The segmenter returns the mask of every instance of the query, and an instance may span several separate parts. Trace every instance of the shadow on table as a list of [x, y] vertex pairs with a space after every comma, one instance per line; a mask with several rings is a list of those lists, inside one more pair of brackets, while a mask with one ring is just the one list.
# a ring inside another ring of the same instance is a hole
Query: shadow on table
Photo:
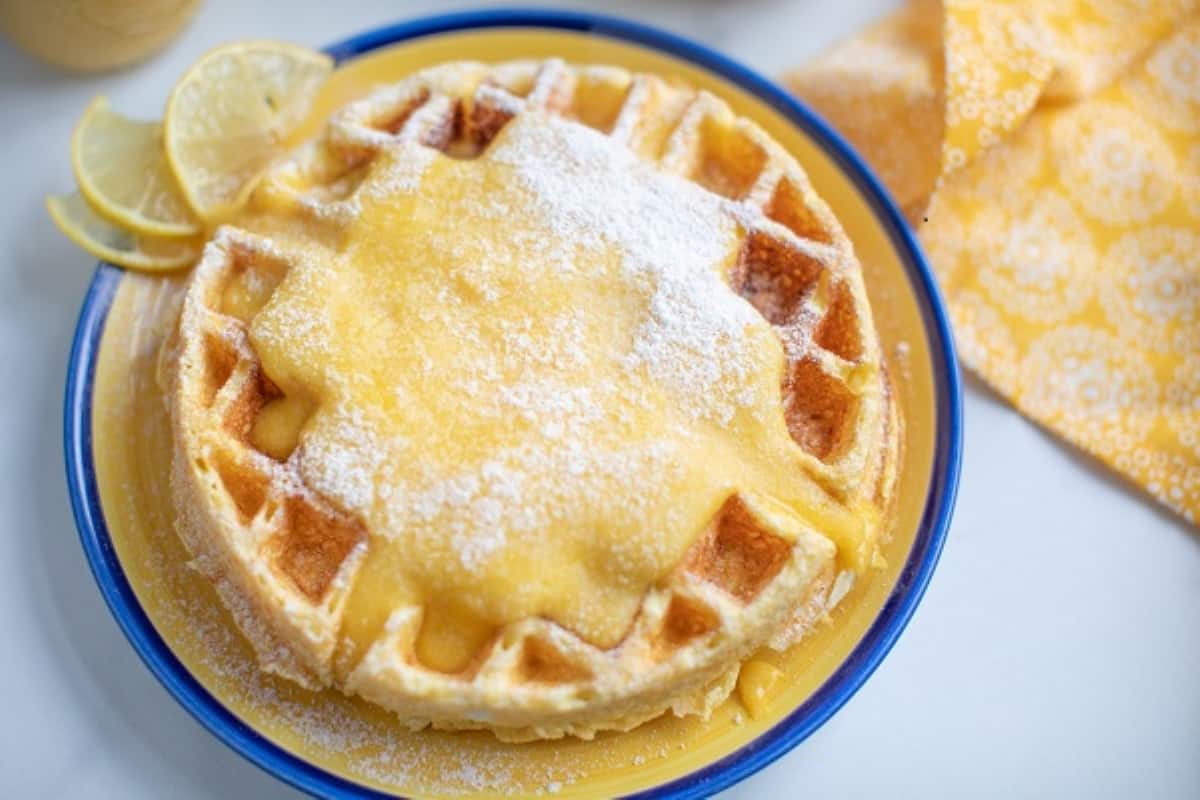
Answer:
[[[1072, 464], [1108, 487], [1123, 494], [1151, 509], [1157, 517], [1179, 531], [1200, 546], [1200, 527], [1194, 527], [1149, 495], [1147, 491], [1097, 458], [1077, 447], [1036, 421], [1024, 417], [1039, 435], [1065, 454]], [[963, 368], [964, 385], [975, 391], [976, 395], [990, 404], [1008, 409], [1010, 413], [1019, 414], [1005, 398], [972, 372]]]
[[22, 51], [0, 34], [0, 91], [11, 86], [30, 86], [49, 87], [68, 83], [80, 79], [72, 74], [43, 63]]

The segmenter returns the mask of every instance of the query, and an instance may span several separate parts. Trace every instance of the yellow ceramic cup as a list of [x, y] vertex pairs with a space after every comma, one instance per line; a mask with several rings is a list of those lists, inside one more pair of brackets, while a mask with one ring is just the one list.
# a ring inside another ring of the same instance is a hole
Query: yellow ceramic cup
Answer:
[[59, 67], [80, 72], [96, 72], [123, 66], [145, 59], [175, 38], [192, 16], [200, 4], [200, 0], [0, 0], [0, 31], [16, 45], [37, 58]]

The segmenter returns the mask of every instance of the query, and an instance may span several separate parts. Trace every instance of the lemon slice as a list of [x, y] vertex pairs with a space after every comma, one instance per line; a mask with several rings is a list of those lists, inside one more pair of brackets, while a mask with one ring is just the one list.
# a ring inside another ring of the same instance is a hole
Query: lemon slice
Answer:
[[164, 122], [166, 156], [190, 207], [205, 220], [216, 221], [228, 216], [246, 199], [255, 179], [280, 151], [282, 142], [289, 132], [304, 120], [320, 87], [332, 69], [332, 60], [326, 55], [293, 45], [263, 41], [235, 43], [215, 50], [193, 65], [176, 85], [168, 101]]
[[139, 235], [116, 226], [93, 210], [79, 192], [68, 196], [49, 196], [46, 201], [47, 210], [60, 230], [87, 252], [105, 261], [128, 268], [146, 271], [165, 271], [188, 266], [198, 258], [202, 245], [199, 239], [164, 238]]
[[88, 203], [98, 212], [120, 226], [148, 236], [191, 236], [200, 232], [200, 225], [193, 215], [166, 160], [160, 123], [132, 120], [110, 109], [106, 98], [101, 96], [92, 101], [74, 130], [71, 143], [72, 164], [78, 186]]

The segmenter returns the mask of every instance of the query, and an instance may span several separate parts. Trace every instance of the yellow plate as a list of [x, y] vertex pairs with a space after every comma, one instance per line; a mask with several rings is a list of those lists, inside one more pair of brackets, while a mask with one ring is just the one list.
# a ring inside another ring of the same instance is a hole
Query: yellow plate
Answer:
[[332, 49], [341, 62], [296, 138], [313, 135], [331, 111], [379, 84], [444, 60], [560, 57], [676, 76], [720, 95], [739, 113], [753, 118], [795, 155], [844, 224], [864, 265], [877, 324], [897, 382], [906, 431], [895, 533], [885, 552], [888, 566], [854, 589], [835, 610], [832, 620], [786, 654], [766, 657], [784, 673], [755, 719], [732, 697], [706, 722], [663, 717], [625, 734], [518, 745], [500, 743], [487, 733], [408, 732], [375, 707], [331, 691], [312, 693], [261, 673], [208, 583], [185, 567], [187, 556], [174, 533], [167, 488], [171, 436], [155, 374], [158, 345], [171, 327], [185, 278], [145, 276], [101, 266], [84, 305], [68, 375], [66, 432], [69, 484], [83, 543], [105, 598], [139, 654], [182, 704], [224, 741], [282, 779], [314, 793], [355, 796], [373, 791], [432, 797], [475, 791], [487, 796], [552, 792], [564, 797], [621, 795], [651, 790], [654, 796], [706, 796], [762, 767], [807, 736], [853, 693], [887, 652], [920, 598], [945, 535], [957, 479], [960, 444], [958, 380], [944, 315], [929, 274], [902, 220], [849, 150], [774, 87], [709, 51], [655, 31], [610, 19], [562, 13], [489, 12], [443, 17], [375, 31]]

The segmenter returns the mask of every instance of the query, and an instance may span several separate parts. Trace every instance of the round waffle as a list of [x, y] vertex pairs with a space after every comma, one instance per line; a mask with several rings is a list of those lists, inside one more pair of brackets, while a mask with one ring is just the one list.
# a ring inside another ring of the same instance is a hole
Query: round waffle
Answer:
[[[486, 728], [509, 740], [593, 735], [597, 730], [629, 728], [666, 711], [703, 714], [729, 694], [741, 662], [762, 646], [787, 647], [842, 597], [852, 580], [870, 568], [886, 524], [900, 440], [898, 421], [857, 261], [843, 231], [796, 161], [763, 132], [712, 95], [612, 67], [576, 67], [554, 60], [486, 65], [461, 61], [419, 73], [338, 111], [323, 135], [266, 174], [239, 224], [219, 229], [191, 277], [177, 335], [164, 352], [175, 433], [173, 486], [181, 537], [253, 646], [263, 668], [315, 689], [332, 685], [389, 708], [413, 727]], [[300, 263], [338, 255], [362, 212], [362, 199], [408, 166], [439, 158], [483, 160], [508, 126], [528, 131], [586, 129], [657, 173], [701, 191], [737, 226], [722, 290], [770, 326], [783, 362], [776, 406], [795, 454], [778, 468], [807, 500], [790, 506], [749, 486], [732, 486], [705, 523], [685, 532], [683, 554], [642, 585], [636, 611], [616, 642], [597, 642], [542, 613], [506, 621], [477, 639], [466, 664], [436, 668], [418, 655], [426, 608], [419, 600], [385, 609], [385, 623], [363, 633], [347, 615], [365, 567], [382, 540], [363, 509], [310, 479], [321, 455], [305, 422], [312, 404], [290, 425], [262, 426], [262, 419], [285, 393], [257, 353], [251, 326]]]

